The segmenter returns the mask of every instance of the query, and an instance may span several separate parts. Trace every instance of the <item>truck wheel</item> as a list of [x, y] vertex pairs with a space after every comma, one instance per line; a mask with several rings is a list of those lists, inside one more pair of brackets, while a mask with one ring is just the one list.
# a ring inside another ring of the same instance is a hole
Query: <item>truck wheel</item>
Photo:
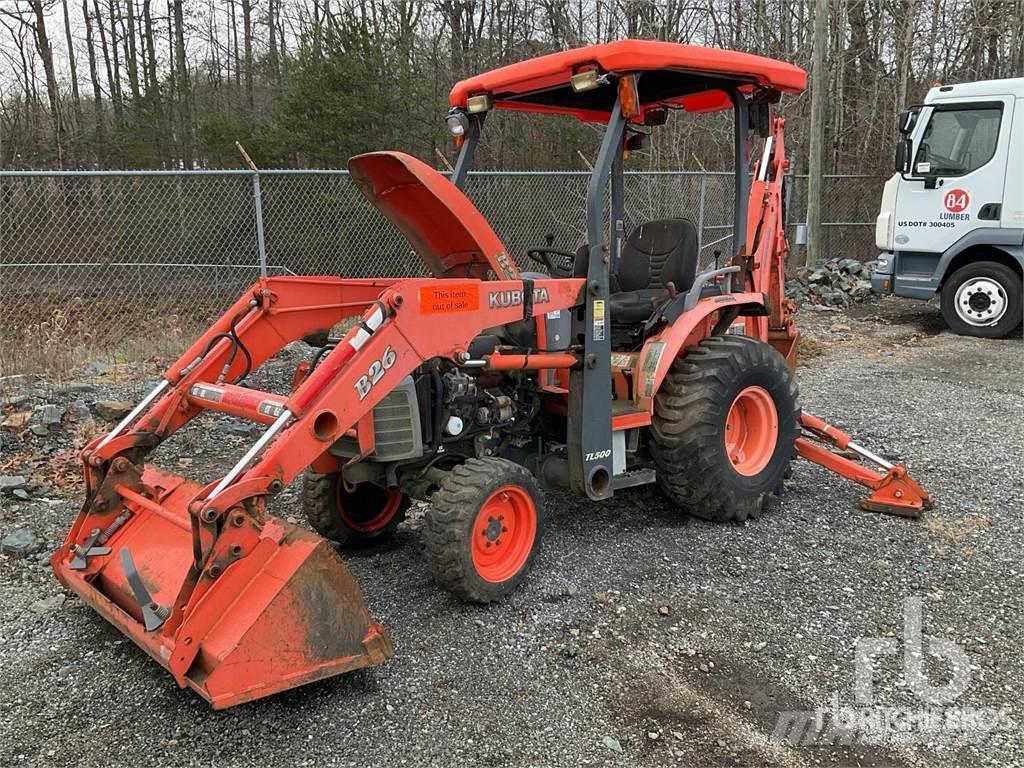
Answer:
[[748, 337], [730, 335], [709, 337], [690, 349], [666, 377], [656, 397], [651, 429], [651, 451], [656, 464], [658, 484], [667, 496], [695, 516], [717, 522], [742, 521], [759, 516], [770, 493], [778, 493], [795, 452], [795, 441], [799, 433], [796, 383], [782, 356], [770, 345]]
[[989, 261], [980, 261], [960, 267], [946, 280], [941, 293], [941, 312], [948, 326], [957, 334], [988, 338], [1002, 338], [1008, 336], [1022, 321], [1022, 277], [1005, 265]]
[[543, 495], [534, 477], [522, 466], [502, 458], [471, 458], [451, 470], [432, 497], [425, 518], [423, 537], [428, 570], [436, 584], [464, 601], [487, 603], [500, 599], [512, 592], [526, 576], [539, 550], [543, 519]]
[[317, 533], [340, 544], [355, 547], [367, 546], [389, 536], [402, 520], [410, 504], [409, 498], [400, 491], [388, 490], [367, 482], [358, 484], [351, 490], [345, 487], [340, 473], [322, 474], [306, 470], [303, 486], [303, 502], [308, 521]]

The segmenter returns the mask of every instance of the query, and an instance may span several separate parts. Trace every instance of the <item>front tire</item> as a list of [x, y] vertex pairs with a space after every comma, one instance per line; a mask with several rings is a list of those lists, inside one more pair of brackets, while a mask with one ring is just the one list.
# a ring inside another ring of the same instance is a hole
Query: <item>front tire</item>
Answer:
[[543, 495], [534, 477], [522, 466], [506, 459], [489, 457], [470, 459], [452, 469], [431, 498], [423, 529], [424, 551], [428, 570], [437, 585], [464, 601], [487, 603], [506, 597], [524, 580], [538, 553], [543, 525]]
[[1001, 263], [989, 261], [980, 261], [960, 267], [946, 280], [941, 293], [941, 309], [943, 317], [951, 330], [960, 335], [988, 338], [1003, 338], [1011, 334], [1022, 321], [1022, 278], [1015, 271]]
[[745, 336], [723, 335], [711, 337], [690, 348], [665, 379], [655, 399], [651, 451], [656, 464], [658, 484], [667, 496], [696, 517], [717, 522], [740, 521], [759, 517], [770, 494], [779, 492], [795, 451], [795, 441], [799, 433], [798, 388], [784, 358], [770, 345]]
[[367, 482], [358, 484], [352, 488], [345, 488], [341, 473], [322, 474], [306, 470], [303, 486], [303, 503], [307, 519], [314, 530], [321, 535], [342, 545], [365, 547], [374, 544], [391, 535], [403, 519], [411, 503], [409, 497], [397, 490], [388, 490]]

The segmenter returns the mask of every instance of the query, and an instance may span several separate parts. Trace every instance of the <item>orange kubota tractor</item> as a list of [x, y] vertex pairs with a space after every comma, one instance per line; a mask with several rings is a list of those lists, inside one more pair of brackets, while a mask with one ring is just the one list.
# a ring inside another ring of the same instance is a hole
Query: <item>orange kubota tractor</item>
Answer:
[[[427, 567], [438, 585], [466, 601], [489, 602], [505, 595], [523, 579], [537, 553], [543, 529], [542, 485], [564, 486], [597, 502], [626, 487], [654, 483], [685, 512], [719, 522], [756, 518], [798, 454], [869, 487], [866, 509], [915, 516], [931, 501], [904, 471], [856, 445], [842, 432], [799, 410], [793, 371], [798, 338], [784, 294], [784, 122], [772, 115], [781, 94], [802, 92], [806, 74], [795, 66], [747, 54], [668, 43], [626, 40], [547, 55], [470, 78], [453, 87], [446, 123], [461, 149], [451, 180], [407, 154], [383, 151], [354, 157], [348, 166], [359, 189], [406, 237], [433, 274], [429, 279], [261, 278], [165, 372], [159, 385], [112, 431], [83, 449], [87, 500], [51, 565], [60, 579], [186, 685], [220, 708], [387, 659], [393, 650], [331, 542], [359, 544], [392, 532], [412, 499], [430, 499], [423, 534]], [[496, 108], [572, 116], [606, 126], [586, 197], [586, 241], [576, 252], [540, 247], [525, 254], [544, 270], [524, 273], [462, 189], [486, 115]], [[734, 254], [727, 265], [698, 273], [698, 233], [691, 221], [675, 217], [625, 226], [622, 157], [675, 109], [699, 112], [730, 110], [735, 117]], [[144, 463], [148, 453], [205, 409], [268, 425], [266, 430], [225, 476], [203, 485]], [[242, 384], [248, 373], [299, 339], [320, 349], [298, 367], [290, 393], [259, 392]], [[304, 502], [316, 535], [268, 514], [267, 501], [305, 472]], [[748, 145], [755, 133], [765, 141], [749, 176]]]

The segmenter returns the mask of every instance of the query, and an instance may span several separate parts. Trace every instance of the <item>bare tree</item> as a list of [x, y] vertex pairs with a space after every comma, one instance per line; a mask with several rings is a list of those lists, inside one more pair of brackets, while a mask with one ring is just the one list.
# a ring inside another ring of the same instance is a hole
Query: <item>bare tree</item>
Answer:
[[[815, 65], [811, 94], [784, 101], [791, 146], [799, 157], [821, 157], [817, 169], [885, 170], [888, 163], [894, 114], [906, 104], [920, 99], [932, 82], [1024, 75], [1024, 0], [824, 0], [825, 14], [815, 12], [816, 0], [266, 0], [167, 0], [167, 8], [150, 0], [82, 0], [81, 19], [71, 0], [0, 0], [3, 41], [0, 71], [0, 126], [5, 132], [4, 158], [14, 145], [32, 162], [61, 164], [85, 159], [83, 149], [93, 127], [96, 139], [88, 146], [95, 162], [186, 166], [210, 161], [240, 133], [277, 163], [305, 163], [320, 142], [360, 145], [367, 128], [354, 120], [347, 129], [331, 110], [352, 111], [346, 95], [332, 91], [360, 89], [368, 107], [383, 105], [372, 129], [381, 139], [433, 158], [438, 147], [449, 151], [436, 117], [453, 82], [472, 73], [553, 50], [632, 35], [751, 51], [809, 67], [817, 53], [829, 64], [823, 82]], [[535, 128], [527, 121], [513, 130], [496, 117], [480, 161], [522, 167], [577, 166], [594, 132], [573, 124]], [[726, 132], [718, 125], [698, 132], [670, 131], [657, 138], [651, 162], [674, 168], [725, 162]], [[295, 121], [284, 131], [292, 112], [323, 123], [316, 135]], [[82, 103], [80, 88], [86, 88], [82, 44], [88, 64], [91, 106]], [[47, 25], [62, 24], [62, 40], [54, 47]], [[827, 18], [825, 35], [812, 34], [812, 22]]]
[[72, 104], [75, 120], [76, 129], [81, 132], [84, 124], [79, 87], [74, 42], [71, 27], [71, 18], [67, 0], [61, 0], [63, 13], [65, 37], [67, 49], [67, 57], [70, 73]]
[[82, 0], [82, 14], [86, 32], [86, 45], [90, 77], [93, 93], [93, 116], [96, 133], [96, 139], [97, 149], [102, 148], [105, 139], [104, 134], [103, 99], [96, 54], [93, 31], [93, 20], [90, 14], [88, 0]]

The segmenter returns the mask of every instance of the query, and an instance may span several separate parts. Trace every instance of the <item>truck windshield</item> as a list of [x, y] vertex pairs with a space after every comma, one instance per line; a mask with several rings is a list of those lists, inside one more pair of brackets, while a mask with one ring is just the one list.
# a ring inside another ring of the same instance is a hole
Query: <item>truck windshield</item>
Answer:
[[983, 166], [993, 157], [997, 144], [1002, 109], [995, 107], [965, 106], [952, 108], [937, 108], [933, 113], [921, 139], [913, 167], [917, 173], [933, 175], [957, 176], [966, 174]]

